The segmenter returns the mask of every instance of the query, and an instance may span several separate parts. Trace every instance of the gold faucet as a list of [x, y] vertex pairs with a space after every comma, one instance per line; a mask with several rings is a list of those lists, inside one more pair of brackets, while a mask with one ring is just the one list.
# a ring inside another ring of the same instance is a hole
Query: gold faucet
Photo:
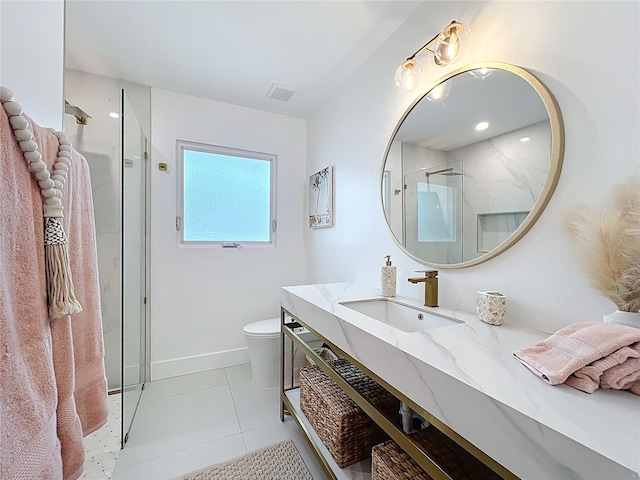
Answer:
[[431, 307], [438, 307], [438, 277], [437, 279], [438, 271], [436, 270], [429, 270], [427, 271], [416, 271], [417, 273], [424, 272], [425, 277], [412, 278], [408, 278], [409, 282], [414, 284], [421, 283], [425, 283], [425, 296], [424, 305]]

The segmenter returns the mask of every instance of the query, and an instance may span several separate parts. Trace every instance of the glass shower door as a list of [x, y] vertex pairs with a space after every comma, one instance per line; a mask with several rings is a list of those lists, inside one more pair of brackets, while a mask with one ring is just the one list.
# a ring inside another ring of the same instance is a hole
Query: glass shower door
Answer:
[[123, 447], [126, 441], [140, 400], [146, 376], [146, 253], [147, 169], [147, 140], [126, 93], [122, 90], [122, 248], [123, 255], [122, 284], [122, 414]]
[[435, 169], [435, 175], [423, 170], [404, 175], [405, 188], [404, 203], [404, 221], [405, 229], [404, 236], [406, 249], [419, 258], [428, 258], [430, 262], [446, 264], [462, 262], [463, 252], [462, 205], [462, 175], [451, 168], [439, 170]]

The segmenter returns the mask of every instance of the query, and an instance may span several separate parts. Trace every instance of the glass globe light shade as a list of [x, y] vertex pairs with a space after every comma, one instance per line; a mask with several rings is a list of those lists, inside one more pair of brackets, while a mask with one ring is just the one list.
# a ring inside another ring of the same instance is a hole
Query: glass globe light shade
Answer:
[[451, 82], [446, 81], [437, 85], [428, 92], [426, 96], [426, 99], [432, 102], [438, 102], [443, 100], [448, 97], [451, 90], [452, 86]]
[[407, 92], [417, 89], [421, 84], [423, 77], [423, 69], [420, 63], [413, 59], [411, 59], [406, 61], [397, 68], [395, 75], [395, 82], [396, 86]]
[[441, 33], [436, 40], [434, 51], [434, 62], [438, 65], [447, 65], [453, 63], [460, 54], [461, 50], [469, 40], [469, 32], [462, 24], [455, 22], [451, 22]]
[[484, 79], [491, 75], [492, 74], [494, 70], [489, 68], [483, 67], [482, 68], [476, 69], [469, 71], [469, 74], [474, 77], [480, 79]]

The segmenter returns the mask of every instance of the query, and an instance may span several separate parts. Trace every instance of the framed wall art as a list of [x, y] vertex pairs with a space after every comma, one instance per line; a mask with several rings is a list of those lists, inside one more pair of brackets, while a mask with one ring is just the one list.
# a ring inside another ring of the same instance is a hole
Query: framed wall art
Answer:
[[333, 167], [329, 166], [310, 176], [309, 179], [309, 228], [321, 228], [333, 226]]

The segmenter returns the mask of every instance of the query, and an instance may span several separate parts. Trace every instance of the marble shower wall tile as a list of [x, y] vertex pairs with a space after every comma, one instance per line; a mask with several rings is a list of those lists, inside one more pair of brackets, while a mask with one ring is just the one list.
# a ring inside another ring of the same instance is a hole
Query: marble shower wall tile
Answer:
[[97, 238], [98, 261], [105, 353], [105, 367], [110, 390], [121, 386], [121, 198], [120, 163], [120, 119], [110, 117], [111, 112], [120, 113], [120, 84], [118, 80], [65, 69], [65, 99], [71, 104], [79, 107], [90, 115], [86, 126], [77, 124], [73, 116], [65, 115], [64, 126], [72, 144], [87, 160], [90, 170]]
[[87, 160], [90, 170], [96, 228], [97, 233], [119, 233], [121, 230], [120, 185], [119, 156], [115, 151], [108, 154], [85, 151], [83, 154]]
[[99, 276], [101, 299], [104, 345], [105, 349], [105, 368], [110, 389], [120, 388], [121, 381], [121, 279], [120, 250], [121, 236], [119, 232], [113, 233], [97, 232]]

